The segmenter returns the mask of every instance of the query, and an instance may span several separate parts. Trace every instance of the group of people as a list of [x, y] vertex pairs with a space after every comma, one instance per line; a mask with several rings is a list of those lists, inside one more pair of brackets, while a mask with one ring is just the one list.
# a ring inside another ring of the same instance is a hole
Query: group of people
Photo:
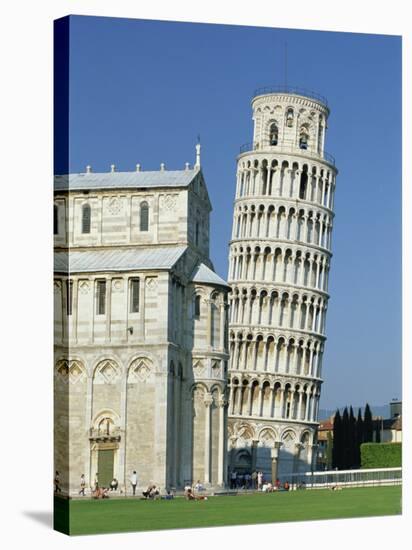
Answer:
[[275, 483], [273, 484], [265, 479], [262, 471], [255, 471], [251, 473], [248, 472], [244, 473], [233, 470], [230, 475], [230, 489], [237, 489], [256, 490], [264, 492], [281, 491], [290, 491], [290, 486], [289, 481], [286, 481], [282, 484], [279, 479], [276, 479]]
[[233, 470], [230, 475], [230, 489], [246, 489], [261, 490], [264, 483], [264, 477], [262, 471], [253, 471], [252, 473], [248, 472], [244, 473]]

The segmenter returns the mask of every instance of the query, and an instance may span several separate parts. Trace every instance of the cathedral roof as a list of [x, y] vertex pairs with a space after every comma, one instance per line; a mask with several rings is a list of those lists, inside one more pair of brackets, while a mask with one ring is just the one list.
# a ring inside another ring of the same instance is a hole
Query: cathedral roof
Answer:
[[56, 175], [54, 178], [54, 191], [81, 190], [99, 189], [128, 188], [143, 188], [166, 187], [187, 187], [199, 172], [198, 168], [182, 170], [139, 171], [129, 172], [80, 173], [76, 174]]
[[139, 247], [123, 249], [117, 249], [89, 250], [77, 251], [70, 248], [70, 252], [55, 252], [54, 257], [54, 271], [58, 273], [68, 273], [120, 271], [158, 269], [171, 269], [185, 251], [187, 247], [183, 246], [159, 247], [152, 247]]
[[224, 286], [230, 288], [226, 281], [221, 278], [213, 271], [203, 263], [201, 263], [196, 267], [191, 280], [198, 283], [215, 285]]

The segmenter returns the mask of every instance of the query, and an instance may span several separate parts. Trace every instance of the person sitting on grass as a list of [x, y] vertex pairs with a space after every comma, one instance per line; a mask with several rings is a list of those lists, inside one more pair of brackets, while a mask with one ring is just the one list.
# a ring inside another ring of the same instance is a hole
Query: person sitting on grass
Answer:
[[288, 481], [286, 480], [283, 486], [283, 488], [285, 491], [289, 491], [290, 490], [290, 486]]
[[155, 484], [150, 484], [147, 489], [142, 493], [145, 499], [153, 499], [158, 496], [159, 496], [159, 491], [156, 486]]
[[172, 500], [174, 498], [174, 494], [169, 490], [167, 490], [166, 495], [161, 496], [161, 499], [168, 500]]
[[201, 480], [198, 480], [194, 487], [195, 491], [199, 491], [197, 492], [204, 491], [205, 489], [205, 488], [200, 481]]
[[108, 491], [109, 493], [109, 489], [105, 487], [98, 487], [98, 488], [94, 490], [92, 494], [92, 498], [96, 499], [103, 498], [101, 499], [108, 498], [109, 498]]
[[110, 491], [116, 491], [118, 488], [118, 480], [115, 478], [114, 477], [110, 484]]

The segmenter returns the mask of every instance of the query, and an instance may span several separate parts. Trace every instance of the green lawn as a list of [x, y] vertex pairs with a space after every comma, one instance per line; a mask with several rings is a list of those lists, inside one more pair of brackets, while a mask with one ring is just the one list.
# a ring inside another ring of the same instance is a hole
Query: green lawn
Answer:
[[[181, 498], [170, 501], [146, 501], [130, 499], [106, 500], [97, 501], [92, 499], [64, 501], [60, 499], [55, 499], [55, 528], [67, 532], [69, 528], [70, 534], [77, 535], [182, 528], [239, 525], [293, 521], [315, 520], [388, 515], [396, 515], [401, 513], [401, 486], [390, 486], [388, 487], [343, 489], [343, 491], [315, 490], [232, 496], [209, 497], [207, 501], [187, 501]], [[69, 526], [64, 521], [65, 510], [70, 512]]]

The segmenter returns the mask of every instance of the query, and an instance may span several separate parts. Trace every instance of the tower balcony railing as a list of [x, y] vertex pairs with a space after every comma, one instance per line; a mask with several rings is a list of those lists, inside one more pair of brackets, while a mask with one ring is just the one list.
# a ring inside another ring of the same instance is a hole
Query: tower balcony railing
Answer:
[[269, 152], [292, 153], [290, 154], [297, 153], [304, 156], [311, 157], [316, 157], [322, 160], [325, 160], [332, 165], [335, 166], [335, 158], [329, 153], [325, 151], [317, 151], [309, 145], [305, 146], [301, 146], [294, 141], [280, 140], [275, 144], [268, 140], [262, 140], [243, 144], [240, 148], [240, 154], [256, 151], [263, 152]]
[[308, 98], [313, 99], [322, 103], [327, 107], [328, 103], [327, 98], [315, 92], [305, 89], [297, 87], [284, 85], [279, 85], [277, 86], [268, 86], [259, 88], [254, 91], [253, 98], [261, 95], [276, 94], [286, 94], [302, 96]]

